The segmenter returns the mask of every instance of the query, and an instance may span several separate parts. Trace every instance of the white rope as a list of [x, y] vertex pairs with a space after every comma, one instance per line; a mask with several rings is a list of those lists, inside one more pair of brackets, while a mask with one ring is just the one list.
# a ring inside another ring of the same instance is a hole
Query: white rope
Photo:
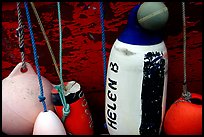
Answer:
[[185, 12], [185, 2], [182, 2], [182, 10], [183, 26], [183, 60], [184, 70], [184, 74], [183, 89], [182, 96], [185, 100], [190, 101], [189, 99], [191, 98], [191, 94], [187, 89], [187, 84], [186, 69], [186, 27]]

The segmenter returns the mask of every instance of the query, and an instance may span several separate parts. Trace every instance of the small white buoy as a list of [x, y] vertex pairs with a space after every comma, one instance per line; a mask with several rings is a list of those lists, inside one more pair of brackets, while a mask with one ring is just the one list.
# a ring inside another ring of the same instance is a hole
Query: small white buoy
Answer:
[[40, 112], [35, 122], [33, 131], [33, 135], [66, 135], [66, 132], [64, 127], [61, 121], [58, 117], [53, 111], [49, 110], [46, 112]]

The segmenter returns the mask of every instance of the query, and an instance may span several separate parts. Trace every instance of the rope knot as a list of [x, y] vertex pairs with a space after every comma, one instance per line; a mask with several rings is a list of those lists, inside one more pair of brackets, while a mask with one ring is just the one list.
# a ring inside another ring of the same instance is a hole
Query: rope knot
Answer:
[[38, 97], [40, 102], [44, 101], [46, 98], [43, 96], [39, 95]]
[[63, 113], [65, 117], [69, 115], [68, 114], [70, 113], [70, 108], [69, 104], [66, 104], [66, 107], [63, 108]]
[[187, 90], [187, 85], [186, 81], [184, 81], [183, 86], [182, 98], [186, 99], [185, 100], [190, 102], [191, 97], [191, 93]]
[[182, 96], [185, 100], [190, 102], [191, 97], [191, 93], [188, 91], [185, 92], [184, 93], [183, 91]]
[[63, 106], [62, 112], [63, 110], [63, 115], [61, 121], [62, 119], [63, 124], [64, 123], [66, 118], [70, 112], [70, 108], [69, 104], [66, 104], [64, 108]]
[[24, 25], [19, 26], [16, 30], [16, 36], [19, 37], [20, 37], [21, 33], [22, 34], [24, 27]]

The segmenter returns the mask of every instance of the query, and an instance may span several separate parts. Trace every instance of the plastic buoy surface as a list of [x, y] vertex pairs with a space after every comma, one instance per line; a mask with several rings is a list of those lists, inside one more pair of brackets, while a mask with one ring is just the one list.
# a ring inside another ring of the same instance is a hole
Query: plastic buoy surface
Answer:
[[141, 27], [136, 19], [137, 13], [140, 5], [136, 5], [130, 12], [128, 18], [128, 23], [125, 29], [116, 40], [112, 47], [109, 59], [107, 72], [105, 102], [105, 117], [108, 130], [111, 135], [156, 135], [160, 134], [162, 125], [162, 121], [164, 116], [166, 103], [167, 83], [168, 59], [167, 49], [160, 33], [155, 33], [147, 31]]
[[163, 2], [144, 2], [140, 7], [137, 14], [137, 18], [140, 25], [144, 28], [148, 30], [155, 31], [157, 31], [163, 28], [167, 22], [169, 14], [167, 8]]
[[[67, 102], [70, 106], [70, 112], [65, 120], [64, 125], [66, 130], [68, 134], [77, 135], [93, 135], [93, 125], [92, 116], [89, 110], [88, 103], [85, 98], [84, 94], [80, 86], [77, 82], [73, 81], [69, 81], [71, 82], [65, 82], [65, 86], [66, 86], [68, 90], [66, 91], [65, 96]], [[52, 94], [53, 101], [56, 112], [60, 119], [61, 117], [62, 119], [63, 113], [62, 111], [63, 107], [61, 101], [59, 97], [58, 92], [56, 89], [53, 89]]]
[[190, 100], [192, 102], [188, 102], [180, 98], [173, 104], [170, 107], [165, 116], [164, 123], [164, 130], [165, 134], [170, 135], [202, 135], [202, 96], [198, 94], [194, 93], [191, 93], [192, 96]]
[[[2, 80], [2, 131], [7, 134], [10, 135], [32, 135], [32, 134], [34, 123], [38, 115], [43, 109], [42, 103], [40, 102], [39, 101], [38, 97], [40, 93], [39, 83], [38, 78], [32, 67], [29, 63], [26, 63], [27, 69], [28, 70], [24, 73], [20, 71], [21, 69], [22, 63], [19, 63], [13, 70], [8, 77]], [[43, 88], [44, 92], [44, 96], [46, 97], [45, 101], [48, 109], [50, 110], [54, 110], [54, 107], [51, 100], [51, 91], [53, 88], [52, 84], [46, 79], [47, 78], [42, 77]]]
[[33, 131], [33, 135], [66, 135], [66, 132], [63, 125], [61, 121], [56, 114], [52, 111], [48, 110], [47, 112], [40, 112], [35, 122]]

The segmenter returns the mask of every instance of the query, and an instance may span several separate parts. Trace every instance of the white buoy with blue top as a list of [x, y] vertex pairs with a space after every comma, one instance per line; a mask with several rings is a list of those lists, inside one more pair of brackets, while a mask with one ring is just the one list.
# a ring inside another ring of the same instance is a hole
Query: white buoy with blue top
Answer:
[[[160, 134], [161, 130], [162, 123], [165, 111], [166, 102], [167, 84], [167, 80], [168, 60], [167, 51], [162, 35], [161, 30], [148, 30], [141, 26], [138, 22], [137, 18], [138, 10], [141, 5], [136, 5], [130, 12], [128, 19], [128, 23], [125, 29], [115, 42], [111, 50], [108, 64], [106, 84], [105, 111], [105, 117], [108, 130], [110, 135], [156, 135]], [[167, 21], [168, 15], [168, 10], [162, 10], [166, 12], [165, 14], [167, 18], [162, 21]], [[151, 15], [143, 21], [148, 21], [152, 17], [156, 18]], [[155, 7], [153, 6], [158, 2], [154, 2], [151, 6]], [[165, 6], [163, 3], [159, 2], [160, 5]], [[141, 4], [145, 7], [143, 4], [149, 4], [148, 2]], [[154, 12], [153, 15], [160, 16]], [[161, 11], [157, 13], [162, 13]]]

